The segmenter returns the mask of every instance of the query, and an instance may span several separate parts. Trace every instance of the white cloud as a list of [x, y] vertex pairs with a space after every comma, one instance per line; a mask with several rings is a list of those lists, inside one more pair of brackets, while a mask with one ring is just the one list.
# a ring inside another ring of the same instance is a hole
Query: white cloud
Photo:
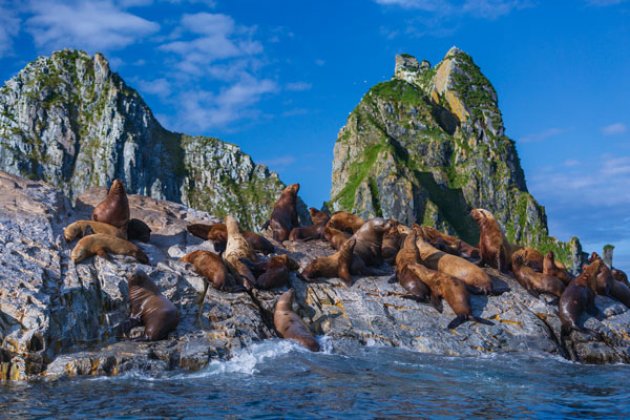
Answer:
[[476, 17], [488, 19], [495, 19], [501, 16], [508, 14], [513, 10], [528, 7], [531, 5], [530, 1], [524, 0], [463, 0], [465, 1], [449, 0], [373, 0], [377, 3], [384, 6], [395, 6], [407, 9], [420, 11], [429, 13], [444, 17], [470, 15]]
[[586, 0], [586, 3], [593, 6], [608, 6], [617, 5], [625, 2], [628, 0]]
[[287, 155], [285, 156], [280, 156], [270, 159], [259, 161], [263, 164], [269, 167], [274, 170], [280, 168], [284, 168], [289, 166], [296, 162], [296, 157], [291, 155]]
[[311, 84], [307, 82], [291, 82], [286, 84], [285, 88], [289, 91], [304, 91], [309, 90], [312, 88], [312, 84]]
[[106, 51], [125, 47], [159, 30], [158, 24], [128, 12], [108, 0], [94, 1], [80, 1], [64, 2], [57, 0], [32, 0], [29, 5], [33, 16], [26, 21], [26, 29], [33, 36], [36, 46], [40, 49], [81, 48], [91, 51]]
[[616, 135], [625, 133], [627, 131], [627, 127], [625, 124], [621, 123], [614, 123], [609, 125], [602, 127], [601, 132], [602, 130], [602, 134], [609, 136], [610, 135]]
[[171, 83], [164, 78], [160, 78], [155, 80], [147, 81], [140, 81], [138, 84], [140, 92], [163, 97], [168, 97], [171, 93]]
[[13, 38], [19, 33], [20, 21], [13, 7], [6, 1], [0, 0], [0, 57], [11, 53], [13, 49]]
[[567, 130], [562, 128], [553, 127], [540, 132], [534, 133], [521, 137], [520, 141], [524, 143], [540, 142], [567, 132]]

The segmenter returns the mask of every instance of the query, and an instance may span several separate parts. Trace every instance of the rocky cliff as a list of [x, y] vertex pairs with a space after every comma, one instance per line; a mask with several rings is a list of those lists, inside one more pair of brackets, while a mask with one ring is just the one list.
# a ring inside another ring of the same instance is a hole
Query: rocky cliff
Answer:
[[[207, 223], [216, 220], [208, 214], [179, 204], [137, 195], [129, 195], [131, 216], [147, 222], [153, 231], [150, 243], [137, 243], [150, 258], [150, 265], [142, 265], [130, 257], [113, 256], [108, 260], [95, 257], [75, 265], [69, 258], [73, 245], [63, 241], [62, 228], [73, 221], [89, 217], [93, 208], [104, 196], [105, 189], [92, 189], [79, 196], [75, 208], [61, 191], [42, 182], [23, 179], [0, 171], [0, 352], [0, 379], [58, 378], [79, 375], [117, 375], [132, 371], [158, 375], [168, 371], [194, 371], [202, 369], [214, 360], [231, 358], [260, 340], [278, 339], [271, 320], [275, 301], [286, 288], [248, 293], [227, 293], [205, 288], [204, 280], [177, 258], [195, 249], [213, 249], [212, 245], [188, 234], [187, 223]], [[623, 304], [598, 295], [595, 302], [604, 315], [600, 320], [584, 316], [585, 326], [600, 332], [601, 339], [575, 332], [564, 340], [560, 338], [560, 323], [555, 305], [527, 294], [513, 279], [490, 270], [495, 289], [506, 292], [499, 296], [472, 296], [471, 301], [474, 314], [494, 321], [493, 326], [467, 322], [454, 331], [445, 328], [455, 315], [446, 304], [442, 315], [428, 305], [407, 298], [404, 289], [389, 277], [355, 277], [355, 284], [347, 289], [339, 279], [306, 283], [293, 273], [290, 284], [296, 291], [295, 309], [332, 352], [343, 353], [357, 346], [370, 345], [394, 346], [427, 353], [456, 356], [476, 356], [495, 353], [518, 353], [542, 356], [561, 356], [592, 363], [630, 362], [630, 312]], [[181, 321], [176, 331], [166, 340], [147, 343], [118, 339], [118, 325], [129, 316], [129, 297], [126, 275], [139, 268], [144, 270], [179, 310]], [[288, 243], [287, 249], [278, 246], [278, 253], [289, 253], [303, 267], [316, 256], [333, 254], [333, 249], [323, 241]]]
[[492, 211], [505, 229], [508, 239], [514, 242], [536, 246], [542, 250], [553, 249], [562, 260], [574, 266], [579, 265], [582, 255], [579, 241], [575, 238], [566, 244], [549, 237], [545, 212], [528, 191], [514, 142], [506, 135], [495, 89], [467, 54], [453, 46], [439, 64], [433, 67], [426, 61], [419, 62], [410, 55], [397, 55], [394, 78], [371, 88], [350, 115], [335, 144], [332, 179], [331, 205], [334, 210], [348, 210], [366, 217], [375, 216], [393, 217], [405, 223], [421, 222], [457, 235], [471, 243], [478, 242], [478, 228], [468, 214], [471, 208], [481, 207]]
[[267, 219], [277, 193], [283, 186], [277, 175], [262, 165], [258, 165], [237, 147], [213, 138], [195, 137], [168, 131], [161, 126], [141, 97], [111, 70], [106, 59], [98, 53], [92, 57], [82, 51], [64, 50], [33, 61], [0, 88], [0, 169], [34, 180], [43, 180], [58, 187], [73, 200], [90, 187], [106, 186], [115, 178], [123, 179], [129, 192], [179, 202], [220, 215], [230, 213], [238, 215], [244, 225], [253, 228], [259, 226]]

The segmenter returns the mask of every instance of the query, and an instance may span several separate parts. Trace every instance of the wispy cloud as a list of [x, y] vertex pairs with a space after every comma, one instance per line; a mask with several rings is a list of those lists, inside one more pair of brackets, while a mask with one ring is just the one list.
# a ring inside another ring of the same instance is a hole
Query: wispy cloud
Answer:
[[155, 80], [145, 81], [139, 81], [138, 84], [140, 92], [143, 93], [154, 95], [162, 97], [167, 97], [171, 94], [172, 90], [170, 82], [164, 78], [160, 78]]
[[616, 5], [626, 2], [628, 0], [586, 0], [586, 3], [593, 6], [597, 6], [602, 7]]
[[304, 91], [309, 90], [313, 87], [310, 83], [304, 82], [290, 82], [285, 85], [285, 89], [289, 91]]
[[566, 129], [554, 127], [553, 128], [549, 128], [539, 132], [526, 135], [520, 138], [520, 141], [524, 143], [530, 143], [543, 141], [560, 135], [568, 131]]
[[13, 38], [19, 33], [20, 21], [13, 7], [9, 3], [8, 1], [0, 0], [0, 57], [4, 56], [12, 52], [13, 48]]
[[47, 50], [63, 48], [81, 48], [91, 51], [107, 51], [125, 47], [139, 40], [143, 37], [157, 32], [161, 28], [158, 24], [126, 11], [120, 6], [108, 0], [94, 1], [85, 1], [33, 0], [28, 4], [32, 15], [26, 22], [26, 30], [33, 36], [36, 46], [41, 50]]
[[625, 124], [621, 123], [614, 123], [603, 127], [602, 126], [601, 133], [608, 136], [612, 135], [616, 135], [623, 134], [627, 131], [627, 127]]
[[462, 1], [452, 0], [373, 0], [378, 4], [385, 6], [395, 6], [411, 10], [415, 10], [429, 13], [444, 17], [469, 15], [480, 18], [489, 19], [494, 19], [507, 14], [514, 10], [532, 6], [531, 1], [521, 0], [466, 0]]
[[296, 162], [296, 157], [292, 155], [287, 155], [283, 156], [280, 156], [273, 158], [261, 161], [260, 163], [264, 164], [274, 170], [284, 168], [290, 166]]

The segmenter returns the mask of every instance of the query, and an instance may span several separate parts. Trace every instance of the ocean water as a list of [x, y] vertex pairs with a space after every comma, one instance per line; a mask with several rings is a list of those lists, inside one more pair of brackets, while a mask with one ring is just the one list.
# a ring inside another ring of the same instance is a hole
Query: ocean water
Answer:
[[101, 417], [148, 417], [317, 418], [432, 417], [514, 417], [559, 418], [630, 417], [630, 365], [593, 366], [574, 363], [557, 358], [515, 355], [500, 355], [481, 358], [436, 356], [390, 348], [360, 347], [339, 355], [331, 352], [311, 353], [288, 341], [270, 340], [253, 346], [228, 362], [213, 362], [203, 371], [185, 374], [172, 372], [159, 377], [149, 377], [137, 372], [114, 378], [82, 378], [53, 382], [7, 383], [0, 385], [0, 414], [3, 418], [50, 417], [96, 418]]

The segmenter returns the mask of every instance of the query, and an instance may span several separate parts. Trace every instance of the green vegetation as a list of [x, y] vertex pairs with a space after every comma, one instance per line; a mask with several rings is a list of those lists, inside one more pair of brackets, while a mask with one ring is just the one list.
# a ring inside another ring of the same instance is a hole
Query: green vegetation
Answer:
[[369, 90], [368, 95], [374, 95], [379, 97], [384, 100], [414, 106], [426, 106], [423, 92], [417, 87], [407, 82], [400, 80], [392, 80], [390, 81], [380, 83]]

